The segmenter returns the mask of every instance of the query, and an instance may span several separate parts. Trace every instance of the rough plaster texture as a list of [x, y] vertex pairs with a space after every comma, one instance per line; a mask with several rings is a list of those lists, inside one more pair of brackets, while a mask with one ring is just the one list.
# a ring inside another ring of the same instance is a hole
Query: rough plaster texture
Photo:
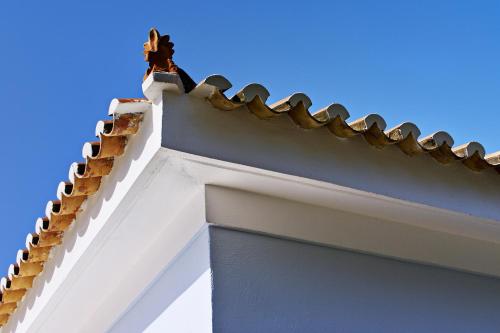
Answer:
[[210, 228], [211, 262], [213, 274], [213, 315], [214, 333], [241, 332], [250, 332], [384, 332], [498, 332], [500, 325], [500, 280], [476, 275], [428, 266], [409, 263], [330, 248], [216, 227]]

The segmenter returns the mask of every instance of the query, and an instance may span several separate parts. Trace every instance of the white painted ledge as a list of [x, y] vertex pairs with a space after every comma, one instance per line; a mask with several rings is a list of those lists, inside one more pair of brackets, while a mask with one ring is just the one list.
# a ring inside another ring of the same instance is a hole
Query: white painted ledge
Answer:
[[170, 92], [178, 95], [184, 93], [184, 88], [182, 82], [178, 74], [173, 73], [163, 72], [152, 72], [142, 84], [142, 88], [144, 95], [151, 101], [155, 103], [159, 103], [165, 91], [166, 92]]
[[500, 243], [490, 242], [422, 227], [417, 224], [408, 224], [402, 214], [399, 221], [392, 221], [371, 216], [308, 204], [260, 194], [213, 186], [207, 186], [206, 195], [207, 221], [215, 225], [260, 233], [346, 249], [419, 263], [430, 264], [458, 270], [495, 276], [500, 276], [500, 263], [497, 256], [500, 251]]

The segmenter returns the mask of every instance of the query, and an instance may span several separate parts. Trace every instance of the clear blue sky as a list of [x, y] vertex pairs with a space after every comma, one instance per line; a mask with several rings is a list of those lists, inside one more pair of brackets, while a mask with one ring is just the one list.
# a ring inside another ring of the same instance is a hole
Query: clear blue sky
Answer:
[[406, 120], [416, 123], [424, 135], [443, 129], [452, 134], [457, 144], [475, 140], [483, 143], [488, 152], [499, 150], [498, 129], [500, 106], [500, 1], [301, 1], [296, 4], [256, 0], [242, 5], [237, 1], [222, 2], [212, 1], [82, 1], [78, 3], [67, 1], [4, 1], [0, 6], [0, 33], [2, 46], [0, 54], [0, 108], [3, 122], [2, 135], [0, 206], [2, 214], [0, 233], [0, 274], [4, 275], [19, 248], [23, 247], [26, 234], [34, 229], [35, 218], [43, 215], [46, 202], [54, 198], [57, 184], [66, 178], [70, 163], [81, 159], [81, 145], [92, 138], [96, 121], [106, 116], [109, 101], [115, 97], [142, 97], [140, 86], [145, 66], [142, 56], [142, 46], [150, 27], [155, 26], [163, 33], [170, 33], [176, 45], [175, 61], [197, 81], [212, 73], [224, 74], [238, 88], [249, 82], [260, 82], [270, 90], [272, 102], [297, 91], [307, 92], [317, 109], [335, 101], [344, 104], [354, 118], [373, 112], [382, 114], [390, 127]]

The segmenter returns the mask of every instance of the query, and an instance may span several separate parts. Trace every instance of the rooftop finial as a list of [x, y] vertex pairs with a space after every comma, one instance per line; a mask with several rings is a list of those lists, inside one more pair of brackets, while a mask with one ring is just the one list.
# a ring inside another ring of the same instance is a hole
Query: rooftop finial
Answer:
[[150, 64], [145, 74], [144, 79], [145, 80], [151, 72], [171, 72], [178, 73], [178, 68], [175, 64], [172, 59], [174, 52], [174, 45], [170, 40], [170, 36], [168, 35], [161, 36], [159, 32], [153, 27], [149, 32], [149, 36], [148, 40], [144, 45], [144, 50], [145, 60]]
[[186, 72], [177, 66], [172, 59], [174, 52], [174, 43], [171, 42], [169, 34], [161, 36], [158, 30], [152, 27], [149, 32], [149, 36], [148, 40], [144, 45], [144, 49], [145, 61], [149, 62], [149, 67], [146, 72], [143, 79], [144, 81], [153, 72], [164, 72], [177, 73], [179, 76], [184, 86], [185, 91], [188, 92], [192, 90], [196, 85]]

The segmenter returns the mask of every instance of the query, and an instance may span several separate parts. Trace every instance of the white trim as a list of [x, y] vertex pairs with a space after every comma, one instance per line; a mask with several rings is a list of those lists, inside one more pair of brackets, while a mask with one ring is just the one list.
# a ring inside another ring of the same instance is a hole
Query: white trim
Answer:
[[163, 72], [152, 72], [146, 79], [142, 84], [143, 94], [151, 101], [155, 103], [159, 103], [165, 91], [172, 92], [176, 94], [181, 94], [184, 92], [184, 88], [182, 82], [178, 74], [173, 73]]
[[204, 184], [214, 185], [248, 191], [342, 211], [410, 225], [421, 228], [463, 236], [487, 242], [500, 243], [500, 221], [493, 220], [394, 198], [341, 186], [325, 182], [241, 165], [176, 151], [169, 150], [169, 156], [176, 156], [183, 165], [183, 169]]
[[[207, 186], [206, 195], [207, 221], [215, 225], [236, 229], [268, 234], [284, 238], [288, 238], [347, 249], [420, 263], [431, 264], [470, 272], [500, 276], [500, 263], [497, 255], [500, 251], [500, 244], [483, 241], [420, 227], [401, 222], [390, 221], [352, 213], [259, 194], [214, 186]], [[403, 215], [400, 221], [404, 221]]]

